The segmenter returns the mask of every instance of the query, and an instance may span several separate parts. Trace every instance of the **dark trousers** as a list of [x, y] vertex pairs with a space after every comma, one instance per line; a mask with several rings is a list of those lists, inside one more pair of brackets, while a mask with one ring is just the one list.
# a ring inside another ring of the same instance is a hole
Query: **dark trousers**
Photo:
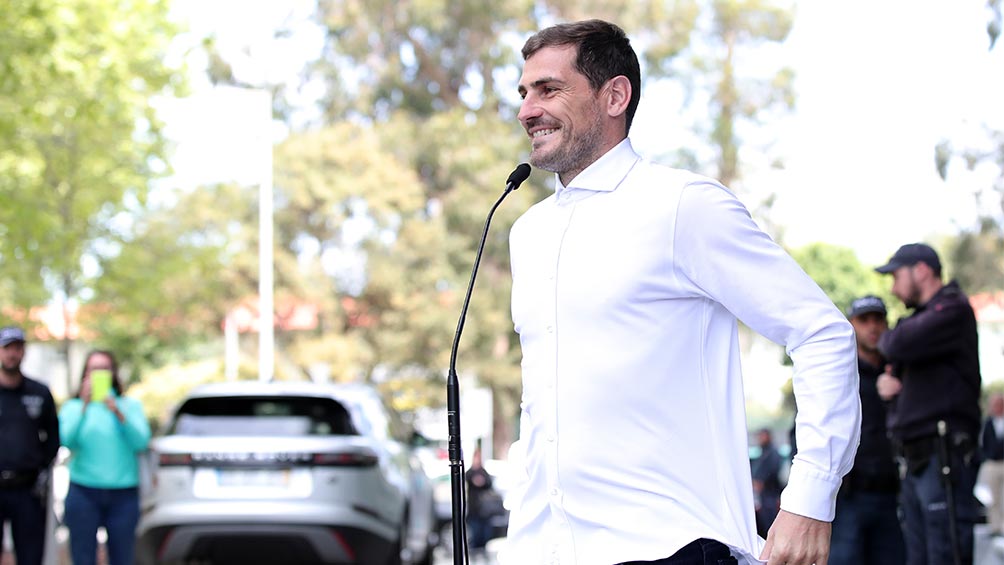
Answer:
[[877, 492], [855, 491], [848, 494], [842, 494], [837, 498], [835, 518], [832, 523], [831, 547], [828, 565], [903, 565], [905, 561], [905, 547], [897, 509], [897, 495], [893, 492]]
[[0, 488], [0, 534], [4, 523], [9, 521], [17, 565], [41, 565], [46, 531], [46, 501], [38, 496], [32, 486], [23, 488]]
[[[937, 454], [931, 456], [927, 465], [916, 472], [907, 472], [901, 486], [901, 503], [904, 515], [903, 528], [907, 552], [907, 565], [949, 565], [954, 562], [950, 533], [946, 495]], [[973, 529], [977, 513], [976, 503], [973, 493], [977, 468], [974, 460], [966, 462], [961, 454], [954, 452], [950, 454], [952, 474], [952, 488], [961, 561], [963, 565], [972, 565], [974, 548]]]
[[669, 557], [654, 561], [637, 561], [627, 562], [619, 565], [730, 565], [738, 563], [736, 558], [732, 557], [729, 548], [718, 541], [702, 538], [690, 543]]
[[468, 536], [469, 548], [472, 550], [480, 550], [484, 549], [491, 538], [492, 530], [491, 518], [483, 516], [468, 516], [466, 525]]
[[106, 546], [109, 565], [130, 565], [134, 562], [135, 533], [139, 518], [139, 497], [137, 488], [109, 489], [93, 488], [71, 483], [65, 502], [64, 521], [70, 532], [70, 551], [74, 565], [92, 565], [96, 564], [97, 548], [96, 535], [99, 527], [104, 527], [107, 534], [107, 542]]

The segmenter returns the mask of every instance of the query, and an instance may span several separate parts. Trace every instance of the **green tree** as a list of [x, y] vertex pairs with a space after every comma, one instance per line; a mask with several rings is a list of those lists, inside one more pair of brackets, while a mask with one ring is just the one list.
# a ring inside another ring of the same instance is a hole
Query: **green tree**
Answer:
[[806, 272], [820, 287], [841, 311], [845, 312], [855, 298], [868, 294], [876, 295], [884, 300], [890, 313], [890, 323], [905, 311], [899, 301], [891, 293], [891, 282], [868, 266], [863, 265], [858, 259], [854, 251], [849, 248], [822, 243], [813, 243], [790, 251], [792, 256]]
[[0, 270], [16, 284], [1, 289], [12, 304], [36, 304], [44, 294], [65, 302], [85, 296], [89, 290], [85, 285], [87, 258], [101, 254], [103, 242], [111, 237], [125, 201], [144, 202], [149, 180], [165, 167], [160, 124], [149, 102], [153, 96], [174, 91], [179, 75], [164, 63], [167, 47], [176, 30], [167, 18], [167, 1], [99, 0], [10, 0], [0, 12], [0, 78], [0, 230]]
[[963, 229], [960, 233], [946, 241], [947, 250], [945, 259], [947, 275], [957, 280], [967, 294], [1004, 289], [1004, 240], [1000, 227], [990, 218], [982, 218], [977, 228]]
[[81, 323], [94, 330], [96, 344], [114, 350], [131, 366], [133, 378], [139, 378], [144, 369], [163, 365], [168, 359], [192, 357], [204, 351], [197, 346], [204, 343], [218, 344], [221, 324], [228, 308], [255, 291], [257, 276], [257, 190], [230, 185], [215, 185], [177, 194], [169, 199], [162, 189], [159, 199], [161, 203], [130, 211], [128, 229], [117, 230], [103, 240], [96, 273], [85, 281], [94, 294], [80, 311]]
[[691, 105], [698, 105], [706, 110], [689, 127], [710, 144], [713, 156], [709, 164], [701, 156], [701, 148], [687, 151], [686, 161], [691, 161], [728, 186], [739, 186], [742, 178], [743, 161], [739, 151], [769, 151], [769, 143], [756, 147], [753, 140], [764, 135], [761, 126], [785, 115], [794, 107], [794, 73], [789, 67], [778, 66], [766, 72], [759, 67], [754, 73], [741, 63], [783, 42], [790, 32], [793, 20], [791, 9], [766, 0], [714, 0], [703, 10], [707, 13], [693, 21], [692, 38], [682, 56], [665, 56], [658, 48], [654, 52], [662, 57], [646, 57], [656, 75], [679, 78]]
[[[947, 180], [953, 163], [961, 163], [969, 174], [977, 170], [990, 170], [996, 172], [988, 177], [971, 175], [974, 181], [973, 195], [981, 211], [971, 226], [965, 226], [955, 238], [948, 243], [947, 261], [952, 271], [967, 292], [991, 291], [1004, 289], [1004, 132], [984, 123], [981, 134], [962, 144], [947, 137], [937, 144], [934, 151], [934, 166], [943, 180]], [[989, 50], [993, 50], [1002, 29], [1001, 0], [987, 0], [989, 14], [986, 27], [989, 43]]]
[[[462, 0], [404, 3], [381, 0], [319, 0], [317, 18], [329, 38], [319, 60], [304, 69], [305, 80], [327, 84], [320, 121], [292, 134], [276, 151], [276, 254], [294, 267], [277, 289], [323, 305], [321, 328], [314, 334], [290, 335], [280, 344], [301, 368], [327, 363], [336, 378], [365, 376], [381, 380], [400, 406], [446, 402], [442, 378], [478, 240], [489, 208], [502, 191], [502, 182], [529, 148], [514, 116], [519, 102], [515, 88], [521, 65], [518, 51], [528, 34], [554, 21], [600, 16], [618, 22], [630, 33], [651, 76], [687, 80], [696, 104], [713, 99], [718, 130], [705, 132], [709, 147], [722, 147], [724, 180], [736, 179], [740, 161], [737, 148], [745, 139], [735, 131], [755, 127], [759, 108], [772, 111], [774, 101], [788, 99], [787, 85], [773, 77], [761, 82], [722, 65], [737, 66], [738, 54], [765, 42], [783, 40], [789, 23], [786, 13], [759, 2], [606, 2]], [[548, 193], [546, 174], [536, 174], [498, 209], [490, 232], [460, 352], [459, 371], [472, 373], [495, 391], [498, 446], [511, 436], [520, 393], [518, 343], [509, 318], [508, 230], [517, 215]], [[247, 82], [217, 57], [213, 72], [220, 82]], [[685, 53], [697, 63], [673, 65]], [[698, 39], [705, 47], [687, 52]], [[716, 53], [725, 44], [730, 53]]]

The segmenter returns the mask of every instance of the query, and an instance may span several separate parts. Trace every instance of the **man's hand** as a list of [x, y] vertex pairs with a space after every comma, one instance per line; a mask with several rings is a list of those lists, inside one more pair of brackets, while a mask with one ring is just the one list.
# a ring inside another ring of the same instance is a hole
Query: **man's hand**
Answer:
[[759, 558], [769, 565], [826, 565], [828, 560], [832, 524], [780, 510], [768, 534], [765, 546]]
[[877, 392], [882, 399], [888, 401], [898, 395], [902, 387], [902, 383], [899, 378], [892, 376], [891, 371], [891, 366], [887, 365], [884, 373], [878, 377], [876, 384]]

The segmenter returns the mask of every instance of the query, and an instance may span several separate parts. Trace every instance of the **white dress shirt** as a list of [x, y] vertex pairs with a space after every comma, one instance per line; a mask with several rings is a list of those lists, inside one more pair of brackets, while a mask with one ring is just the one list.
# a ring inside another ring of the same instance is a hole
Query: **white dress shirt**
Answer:
[[714, 180], [641, 160], [626, 139], [564, 186], [557, 180], [556, 194], [530, 208], [515, 224], [510, 235], [513, 280], [512, 315], [523, 353], [520, 437], [509, 453], [520, 482], [506, 498], [511, 511], [507, 545], [501, 557], [508, 564], [610, 565], [624, 561], [664, 559], [697, 538], [712, 538], [729, 545], [741, 563], [755, 563], [764, 542], [756, 536], [737, 319], [785, 348], [794, 362], [794, 389], [799, 409], [796, 428], [798, 450], [780, 506], [791, 513], [831, 521], [842, 475], [850, 469], [858, 443], [860, 420], [855, 342], [851, 325], [793, 259], [760, 230], [737, 198]]

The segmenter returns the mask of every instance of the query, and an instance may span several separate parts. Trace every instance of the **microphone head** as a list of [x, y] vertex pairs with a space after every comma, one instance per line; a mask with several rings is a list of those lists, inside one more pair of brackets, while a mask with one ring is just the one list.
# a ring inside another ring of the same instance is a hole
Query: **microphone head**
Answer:
[[511, 187], [511, 190], [515, 190], [527, 179], [531, 172], [531, 166], [527, 163], [522, 163], [516, 167], [509, 176], [506, 182], [507, 186]]

